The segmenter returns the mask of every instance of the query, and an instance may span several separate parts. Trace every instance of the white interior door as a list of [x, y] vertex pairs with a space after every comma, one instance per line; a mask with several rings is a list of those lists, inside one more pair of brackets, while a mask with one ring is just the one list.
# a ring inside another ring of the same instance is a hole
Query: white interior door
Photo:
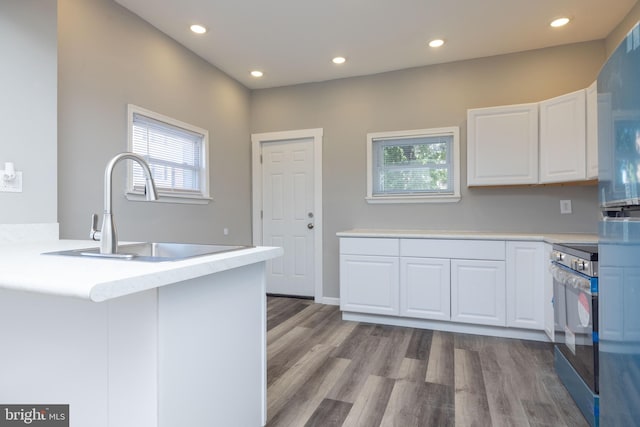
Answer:
[[314, 241], [315, 229], [314, 194], [314, 143], [313, 138], [296, 139], [265, 142], [261, 144], [262, 164], [262, 244], [266, 246], [278, 246], [284, 248], [284, 256], [267, 262], [267, 293], [303, 296], [315, 296], [314, 273]]

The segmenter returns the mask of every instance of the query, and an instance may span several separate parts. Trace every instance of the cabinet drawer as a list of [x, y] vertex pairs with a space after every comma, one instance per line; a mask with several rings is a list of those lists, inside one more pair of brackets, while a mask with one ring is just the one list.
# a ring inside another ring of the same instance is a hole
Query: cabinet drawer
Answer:
[[443, 258], [458, 259], [505, 260], [505, 242], [497, 240], [457, 240], [435, 239], [400, 239], [400, 256]]
[[399, 239], [387, 238], [340, 238], [340, 254], [370, 255], [387, 256], [399, 256]]

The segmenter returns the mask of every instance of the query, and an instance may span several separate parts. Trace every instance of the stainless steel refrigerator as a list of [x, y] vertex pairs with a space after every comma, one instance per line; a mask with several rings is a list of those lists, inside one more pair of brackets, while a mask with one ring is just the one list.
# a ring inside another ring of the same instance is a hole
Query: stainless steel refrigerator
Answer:
[[599, 226], [599, 322], [600, 426], [640, 426], [640, 71], [640, 27], [636, 25], [608, 60], [598, 76], [598, 130], [599, 200], [602, 216]]

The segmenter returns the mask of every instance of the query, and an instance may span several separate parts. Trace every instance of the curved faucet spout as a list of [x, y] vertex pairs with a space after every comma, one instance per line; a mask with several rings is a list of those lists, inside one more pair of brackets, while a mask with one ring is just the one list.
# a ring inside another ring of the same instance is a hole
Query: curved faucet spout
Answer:
[[150, 168], [148, 164], [143, 157], [134, 153], [125, 152], [117, 155], [109, 161], [105, 169], [104, 182], [104, 210], [101, 230], [99, 234], [101, 243], [100, 252], [104, 254], [113, 254], [117, 252], [118, 240], [112, 213], [112, 176], [115, 165], [120, 161], [126, 159], [136, 161], [142, 168], [145, 174], [146, 182], [146, 200], [157, 200], [158, 196]]
[[115, 165], [121, 160], [128, 159], [135, 161], [141, 166], [145, 174], [146, 184], [146, 199], [150, 201], [157, 200], [158, 197], [157, 192], [150, 168], [148, 164], [143, 157], [134, 153], [124, 152], [118, 154], [110, 160], [105, 169], [104, 182], [105, 187], [104, 196], [104, 213], [112, 214], [112, 176]]

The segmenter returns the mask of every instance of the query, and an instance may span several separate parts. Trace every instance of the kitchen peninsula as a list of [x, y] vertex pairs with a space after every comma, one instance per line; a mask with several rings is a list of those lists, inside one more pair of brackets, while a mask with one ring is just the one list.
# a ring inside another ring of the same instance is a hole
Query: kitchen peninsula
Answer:
[[265, 261], [282, 255], [282, 248], [256, 247], [168, 262], [145, 262], [46, 255], [41, 253], [92, 247], [96, 242], [62, 240], [0, 245], [0, 334], [3, 343], [0, 355], [0, 401], [4, 404], [69, 404], [71, 426], [121, 427], [241, 425], [264, 426], [266, 413], [266, 350]]

